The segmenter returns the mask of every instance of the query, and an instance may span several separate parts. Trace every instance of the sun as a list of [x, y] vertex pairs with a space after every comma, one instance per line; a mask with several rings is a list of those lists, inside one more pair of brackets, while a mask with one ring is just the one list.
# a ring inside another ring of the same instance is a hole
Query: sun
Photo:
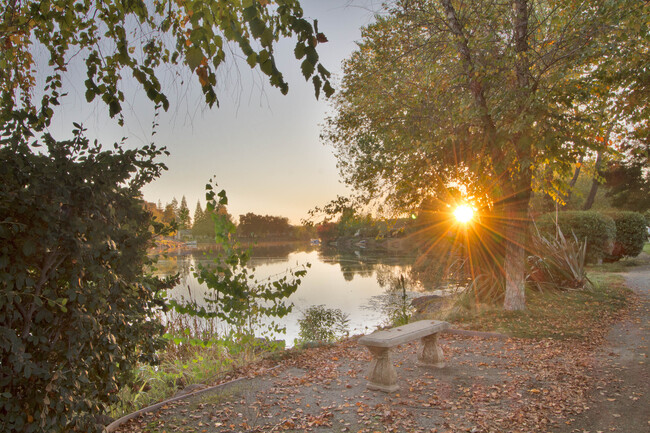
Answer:
[[465, 224], [471, 221], [474, 215], [474, 209], [470, 206], [466, 204], [461, 205], [457, 206], [453, 213], [454, 216], [459, 223]]

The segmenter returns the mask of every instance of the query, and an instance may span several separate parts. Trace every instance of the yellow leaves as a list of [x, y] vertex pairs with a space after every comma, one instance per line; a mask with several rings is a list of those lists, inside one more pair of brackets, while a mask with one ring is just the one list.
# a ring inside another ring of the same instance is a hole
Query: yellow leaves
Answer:
[[269, 5], [270, 1], [268, 0], [258, 0], [261, 6], [265, 7], [265, 6]]
[[10, 42], [11, 43], [15, 45], [19, 45], [21, 42], [23, 38], [22, 34], [16, 33], [12, 34], [8, 38]]
[[209, 82], [208, 77], [208, 71], [205, 62], [207, 62], [207, 60], [204, 56], [201, 66], [197, 68], [196, 73], [202, 86], [206, 86]]

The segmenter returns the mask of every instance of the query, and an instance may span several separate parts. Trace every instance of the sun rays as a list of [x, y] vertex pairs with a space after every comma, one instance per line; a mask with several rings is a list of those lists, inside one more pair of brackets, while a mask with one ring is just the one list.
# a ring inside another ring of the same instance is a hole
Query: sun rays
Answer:
[[458, 223], [466, 224], [473, 220], [474, 213], [474, 209], [468, 204], [462, 204], [457, 206], [455, 210], [453, 211], [453, 215]]

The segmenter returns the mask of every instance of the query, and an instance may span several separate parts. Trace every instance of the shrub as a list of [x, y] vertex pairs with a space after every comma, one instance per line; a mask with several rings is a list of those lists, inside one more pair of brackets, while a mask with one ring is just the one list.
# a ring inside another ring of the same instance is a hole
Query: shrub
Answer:
[[608, 261], [617, 261], [624, 257], [635, 257], [639, 255], [643, 249], [644, 244], [647, 238], [646, 220], [642, 214], [636, 212], [626, 211], [619, 211], [615, 212], [607, 212], [607, 215], [613, 219], [616, 226], [616, 234], [613, 251], [604, 258]]
[[163, 151], [152, 146], [139, 150], [104, 151], [96, 144], [91, 146], [77, 129], [74, 140], [60, 143], [45, 135], [46, 152], [37, 152], [24, 140], [14, 139], [0, 143], [0, 332], [0, 432], [46, 432], [94, 431], [100, 429], [93, 418], [117, 400], [117, 391], [130, 382], [132, 372], [138, 361], [155, 363], [154, 352], [163, 345], [161, 324], [154, 317], [163, 301], [156, 294], [174, 283], [173, 278], [165, 281], [143, 276], [143, 267], [148, 264], [146, 251], [160, 225], [150, 231], [151, 217], [140, 198], [140, 188], [158, 175], [164, 166], [152, 160]]
[[[562, 232], [570, 237], [572, 232], [580, 242], [586, 239], [587, 243], [586, 252], [586, 262], [591, 263], [599, 262], [612, 252], [616, 235], [616, 226], [612, 218], [594, 211], [567, 211], [558, 213], [558, 224]], [[541, 216], [537, 221], [537, 226], [541, 235], [547, 238], [556, 236], [556, 228], [555, 213], [549, 213]]]
[[348, 332], [348, 316], [339, 309], [329, 309], [322, 305], [309, 307], [303, 314], [302, 318], [297, 321], [300, 327], [299, 336], [302, 342], [308, 342], [331, 343], [345, 336]]
[[286, 332], [282, 324], [274, 322], [274, 318], [282, 318], [291, 312], [293, 305], [287, 299], [296, 291], [310, 264], [303, 265], [298, 270], [290, 269], [277, 278], [269, 278], [259, 281], [254, 276], [255, 269], [249, 266], [251, 254], [250, 248], [244, 249], [235, 237], [236, 227], [226, 212], [219, 212], [218, 209], [224, 209], [228, 202], [225, 189], [217, 193], [214, 189], [215, 183], [211, 180], [206, 186], [206, 207], [205, 214], [210, 215], [214, 226], [215, 242], [219, 248], [217, 255], [207, 267], [200, 263], [192, 270], [199, 283], [208, 287], [201, 304], [194, 300], [188, 302], [171, 299], [168, 303], [179, 313], [202, 318], [217, 318], [224, 321], [237, 338], [243, 341], [254, 339], [256, 334], [261, 335]]
[[530, 266], [530, 271], [528, 275], [528, 280], [540, 289], [547, 288], [565, 290], [591, 288], [591, 284], [586, 274], [585, 265], [587, 242], [578, 240], [574, 233], [567, 239], [558, 225], [556, 236], [543, 236], [538, 232], [532, 239], [533, 250], [534, 254], [528, 258], [528, 262]]

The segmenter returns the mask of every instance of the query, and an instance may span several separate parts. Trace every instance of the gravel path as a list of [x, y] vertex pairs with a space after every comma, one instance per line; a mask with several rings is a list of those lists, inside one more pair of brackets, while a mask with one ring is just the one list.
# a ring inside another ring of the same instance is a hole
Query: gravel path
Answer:
[[627, 286], [637, 294], [638, 298], [629, 316], [625, 321], [615, 324], [607, 336], [607, 343], [597, 351], [597, 375], [601, 375], [602, 381], [590, 394], [590, 409], [579, 416], [571, 426], [560, 431], [590, 433], [614, 431], [628, 433], [650, 432], [650, 363], [648, 359], [650, 339], [650, 264], [646, 256], [645, 264], [621, 274], [625, 279]]

